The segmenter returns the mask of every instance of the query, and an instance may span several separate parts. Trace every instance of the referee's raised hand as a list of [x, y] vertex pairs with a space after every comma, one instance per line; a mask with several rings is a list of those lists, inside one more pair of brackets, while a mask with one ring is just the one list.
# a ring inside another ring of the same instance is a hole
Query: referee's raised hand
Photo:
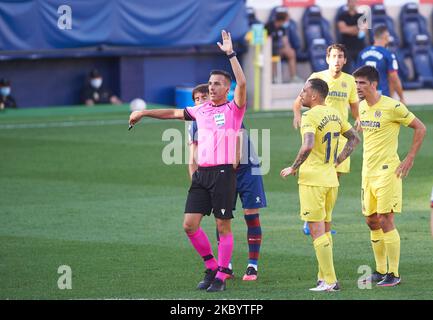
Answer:
[[230, 32], [226, 32], [225, 30], [222, 30], [221, 34], [223, 43], [221, 45], [221, 42], [217, 42], [217, 44], [221, 50], [225, 52], [227, 55], [232, 53], [233, 51], [233, 46]]

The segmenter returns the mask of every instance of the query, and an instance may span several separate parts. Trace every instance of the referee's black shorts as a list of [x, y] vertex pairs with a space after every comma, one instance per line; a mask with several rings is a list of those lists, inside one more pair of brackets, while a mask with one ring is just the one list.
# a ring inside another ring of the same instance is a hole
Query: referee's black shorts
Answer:
[[192, 177], [192, 182], [188, 194], [185, 207], [185, 213], [197, 213], [205, 215], [210, 215], [211, 211], [217, 219], [233, 219], [233, 205], [236, 192], [236, 174], [235, 170], [231, 164], [228, 165], [221, 165], [209, 167], [199, 167]]

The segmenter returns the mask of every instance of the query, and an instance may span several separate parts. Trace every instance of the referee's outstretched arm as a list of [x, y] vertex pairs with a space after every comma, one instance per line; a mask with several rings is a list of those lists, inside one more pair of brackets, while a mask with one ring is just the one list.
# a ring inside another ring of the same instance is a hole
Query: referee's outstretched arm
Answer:
[[133, 126], [137, 123], [144, 117], [148, 117], [165, 120], [166, 119], [175, 119], [184, 120], [184, 110], [182, 109], [159, 109], [155, 110], [151, 110], [135, 111], [131, 113], [129, 120], [129, 126]]

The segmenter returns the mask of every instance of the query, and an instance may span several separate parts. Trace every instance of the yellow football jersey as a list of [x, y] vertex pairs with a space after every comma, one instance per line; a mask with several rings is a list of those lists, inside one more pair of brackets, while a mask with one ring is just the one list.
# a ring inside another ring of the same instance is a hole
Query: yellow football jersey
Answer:
[[415, 119], [415, 115], [408, 110], [407, 107], [400, 102], [389, 97], [382, 95], [379, 101], [374, 106], [369, 106], [365, 100], [361, 101], [359, 110], [364, 139], [363, 144], [363, 162], [362, 175], [366, 177], [369, 176], [378, 176], [394, 172], [400, 163], [399, 157], [397, 153], [398, 145], [398, 137], [400, 128], [400, 124], [407, 126]]
[[347, 120], [343, 118], [341, 114], [335, 109], [329, 106], [316, 106], [302, 114], [301, 125], [301, 131], [302, 140], [304, 140], [304, 134], [309, 132], [315, 134], [315, 140], [313, 149], [308, 157], [299, 169], [299, 176], [298, 183], [305, 185], [327, 187], [335, 187], [339, 186], [336, 170], [334, 165], [337, 155], [339, 136], [348, 131], [351, 127]]
[[324, 71], [313, 73], [308, 79], [318, 78], [323, 80], [327, 83], [329, 88], [329, 92], [327, 97], [325, 101], [325, 104], [336, 108], [346, 121], [348, 120], [348, 109], [349, 103], [354, 103], [359, 101], [356, 88], [355, 80], [353, 76], [346, 73], [342, 72], [340, 76], [336, 79], [333, 78], [329, 70], [324, 70]]

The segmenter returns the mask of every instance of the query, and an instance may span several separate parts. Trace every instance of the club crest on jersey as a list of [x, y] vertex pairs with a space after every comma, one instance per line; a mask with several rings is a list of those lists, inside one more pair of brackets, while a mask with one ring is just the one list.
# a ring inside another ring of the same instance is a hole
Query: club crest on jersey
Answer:
[[380, 110], [377, 110], [374, 115], [376, 118], [380, 118], [382, 114]]
[[347, 88], [347, 83], [343, 81], [341, 84], [342, 88]]
[[225, 114], [223, 113], [217, 113], [219, 114], [214, 114], [214, 118], [215, 124], [219, 127], [224, 126], [225, 124]]

